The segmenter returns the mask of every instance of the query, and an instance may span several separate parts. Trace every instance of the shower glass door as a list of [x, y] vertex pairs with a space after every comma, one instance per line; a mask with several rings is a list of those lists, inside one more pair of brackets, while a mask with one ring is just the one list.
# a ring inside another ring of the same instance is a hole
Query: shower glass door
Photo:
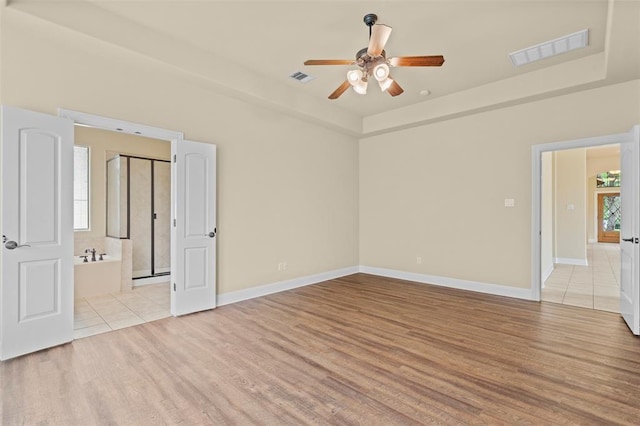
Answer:
[[171, 167], [169, 162], [159, 161], [153, 161], [153, 263], [153, 274], [157, 275], [170, 274], [170, 261], [171, 193]]
[[111, 237], [130, 239], [132, 244], [132, 278], [137, 279], [170, 274], [171, 166], [169, 161], [137, 157], [121, 154], [107, 161], [107, 235]]
[[152, 276], [152, 251], [153, 247], [152, 232], [152, 161], [147, 159], [135, 158], [129, 158], [129, 213], [130, 233], [129, 237], [132, 242], [132, 259], [133, 269], [132, 278], [138, 278]]

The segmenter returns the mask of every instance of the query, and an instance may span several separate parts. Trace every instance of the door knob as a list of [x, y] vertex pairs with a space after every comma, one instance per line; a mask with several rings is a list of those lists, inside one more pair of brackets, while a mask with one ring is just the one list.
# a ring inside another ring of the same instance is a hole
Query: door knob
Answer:
[[622, 238], [622, 241], [627, 242], [637, 243], [639, 242], [639, 238], [637, 237], [634, 237], [630, 238]]
[[216, 236], [216, 232], [214, 231], [212, 231], [205, 235], [206, 236], [207, 236], [211, 238], [214, 238]]
[[10, 240], [5, 242], [5, 248], [11, 250], [22, 247], [30, 247], [30, 245], [18, 245], [18, 243]]

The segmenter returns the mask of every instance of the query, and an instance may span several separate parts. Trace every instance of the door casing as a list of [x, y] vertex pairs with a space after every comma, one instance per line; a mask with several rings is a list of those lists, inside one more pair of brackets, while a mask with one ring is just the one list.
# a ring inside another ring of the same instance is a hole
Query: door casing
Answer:
[[542, 152], [567, 150], [572, 149], [593, 147], [612, 144], [620, 144], [628, 141], [628, 133], [617, 134], [563, 141], [541, 144], [532, 146], [532, 198], [531, 202], [532, 208], [531, 233], [531, 299], [537, 301], [541, 301], [541, 290], [542, 286], [541, 277], [541, 216], [542, 194], [541, 186], [542, 170]]
[[[137, 136], [143, 136], [156, 139], [165, 140], [171, 143], [171, 153], [176, 152], [178, 146], [184, 139], [184, 133], [165, 129], [91, 114], [60, 108], [57, 114], [62, 117], [70, 118], [77, 124], [95, 128], [129, 134]], [[172, 217], [175, 218], [176, 210], [173, 170], [172, 171]], [[171, 311], [174, 315], [188, 313], [184, 310], [177, 313], [175, 299], [172, 290], [171, 305]], [[171, 283], [178, 281], [175, 268], [171, 269]], [[172, 254], [175, 250], [175, 239], [171, 241], [172, 249]], [[216, 274], [215, 268], [212, 274]], [[215, 186], [212, 190], [216, 190]]]

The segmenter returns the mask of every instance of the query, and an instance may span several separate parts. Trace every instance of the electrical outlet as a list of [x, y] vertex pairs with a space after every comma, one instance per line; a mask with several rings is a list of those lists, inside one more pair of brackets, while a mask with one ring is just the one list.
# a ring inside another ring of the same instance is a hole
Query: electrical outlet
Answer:
[[278, 271], [282, 271], [283, 269], [283, 263], [281, 262], [279, 263], [278, 264], [277, 269]]
[[418, 256], [416, 259], [416, 263], [418, 264], [422, 264], [422, 257]]
[[282, 263], [283, 267], [282, 270], [287, 270], [287, 268], [288, 266], [286, 261]]

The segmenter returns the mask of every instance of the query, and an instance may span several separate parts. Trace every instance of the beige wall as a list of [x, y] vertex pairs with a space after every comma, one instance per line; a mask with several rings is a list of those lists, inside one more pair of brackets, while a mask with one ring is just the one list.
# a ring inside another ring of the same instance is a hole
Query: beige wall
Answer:
[[[630, 82], [534, 102], [386, 134], [360, 140], [360, 264], [369, 266], [518, 287], [529, 287], [531, 278], [531, 145], [625, 132], [640, 121], [640, 81]], [[515, 208], [504, 208], [504, 198], [515, 198]], [[416, 256], [422, 256], [423, 264], [416, 264]]]
[[[61, 107], [182, 131], [187, 138], [218, 144], [218, 278], [221, 293], [360, 264], [517, 287], [530, 286], [531, 145], [555, 141], [625, 132], [640, 120], [640, 80], [449, 120], [358, 140], [281, 113], [220, 94], [194, 76], [144, 57], [39, 20], [11, 9], [4, 9], [0, 27], [2, 71], [0, 83], [2, 103], [53, 114]], [[515, 198], [515, 208], [504, 208], [504, 198]], [[277, 272], [278, 262], [287, 261], [288, 270]], [[422, 256], [423, 264], [416, 264], [416, 256]]]
[[620, 170], [620, 156], [607, 156], [587, 159], [587, 234], [589, 242], [597, 242], [597, 236], [596, 224], [597, 218], [597, 207], [596, 194], [606, 192], [619, 192], [619, 188], [605, 188], [597, 189], [595, 176], [598, 173], [611, 170]]
[[[58, 27], [11, 9], [4, 9], [0, 27], [2, 42], [2, 103], [52, 114], [61, 107], [185, 132], [186, 139], [215, 143], [218, 149], [218, 289], [222, 293], [357, 265], [358, 261], [358, 143], [356, 139], [274, 111], [219, 94], [200, 82], [197, 78], [155, 61]], [[277, 271], [278, 262], [288, 263], [287, 271]]]
[[75, 231], [76, 238], [97, 237], [106, 236], [106, 159], [112, 157], [111, 153], [119, 153], [168, 160], [170, 156], [170, 142], [102, 130], [75, 126], [75, 144], [90, 147], [90, 231]]
[[558, 263], [567, 263], [572, 264], [576, 262], [586, 264], [586, 246], [587, 242], [586, 231], [587, 204], [586, 197], [586, 150], [583, 148], [554, 152], [555, 166], [554, 170], [555, 180], [554, 194], [555, 218], [554, 234], [555, 238], [555, 257]]

